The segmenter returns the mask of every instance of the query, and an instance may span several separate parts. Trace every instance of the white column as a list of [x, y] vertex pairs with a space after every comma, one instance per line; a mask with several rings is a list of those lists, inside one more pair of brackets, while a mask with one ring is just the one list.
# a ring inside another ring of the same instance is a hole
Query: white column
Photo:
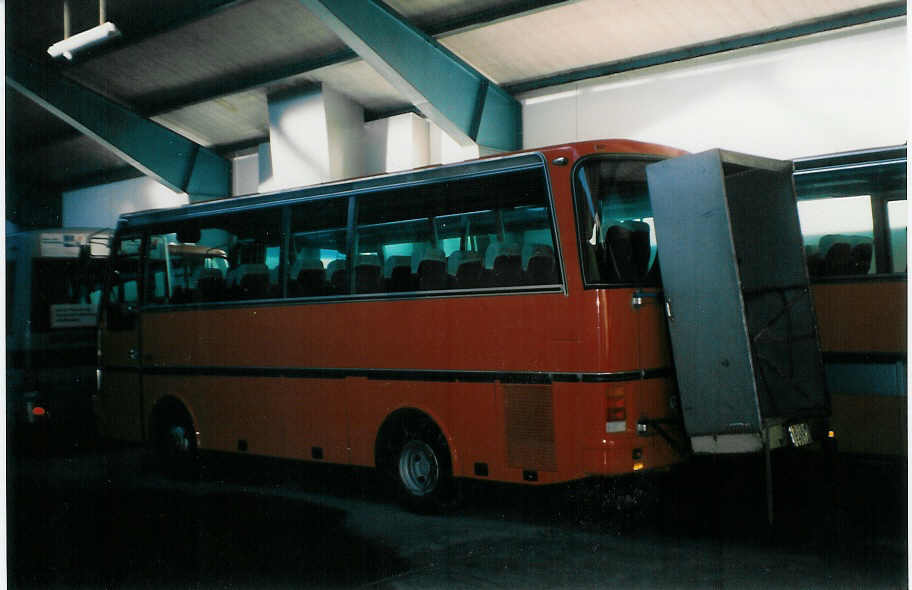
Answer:
[[377, 174], [405, 170], [428, 165], [430, 161], [429, 144], [429, 126], [425, 119], [413, 113], [406, 113], [365, 123], [366, 145], [366, 174]]
[[364, 174], [363, 137], [363, 108], [340, 93], [325, 86], [290, 92], [285, 92], [269, 98], [270, 140], [266, 152], [261, 148], [259, 153], [260, 173], [259, 192], [311, 185]]

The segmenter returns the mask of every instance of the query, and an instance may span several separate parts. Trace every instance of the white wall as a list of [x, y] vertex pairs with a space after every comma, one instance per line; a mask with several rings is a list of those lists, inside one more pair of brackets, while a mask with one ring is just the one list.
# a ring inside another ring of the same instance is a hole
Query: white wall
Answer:
[[177, 193], [148, 177], [141, 177], [112, 183], [64, 192], [62, 196], [62, 227], [114, 227], [119, 216], [123, 213], [148, 209], [183, 205], [190, 202], [186, 193]]
[[696, 59], [522, 94], [525, 148], [591, 139], [624, 138], [660, 143], [694, 151], [719, 147], [786, 159], [804, 156], [905, 143], [907, 137], [909, 110], [905, 19], [890, 22]]

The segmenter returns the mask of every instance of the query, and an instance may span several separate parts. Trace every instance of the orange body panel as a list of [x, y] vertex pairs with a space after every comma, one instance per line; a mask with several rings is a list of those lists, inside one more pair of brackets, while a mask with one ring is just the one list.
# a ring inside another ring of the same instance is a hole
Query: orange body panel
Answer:
[[[157, 403], [167, 395], [181, 400], [193, 415], [202, 449], [237, 451], [241, 445], [250, 453], [310, 460], [313, 447], [320, 447], [325, 461], [373, 466], [375, 444], [382, 422], [398, 408], [417, 408], [436, 422], [450, 445], [454, 476], [475, 477], [475, 463], [486, 463], [489, 480], [523, 482], [526, 460], [536, 463], [537, 483], [553, 483], [594, 475], [631, 473], [635, 448], [645, 468], [663, 467], [682, 460], [660, 436], [638, 436], [635, 425], [639, 418], [662, 419], [672, 416], [669, 399], [673, 391], [667, 333], [659, 305], [631, 306], [634, 288], [583, 290], [570, 177], [573, 162], [582, 155], [597, 152], [678, 155], [678, 150], [625, 141], [590, 142], [543, 150], [551, 181], [566, 293], [523, 293], [352, 301], [287, 301], [144, 310], [140, 317], [143, 415], [147, 421]], [[458, 372], [545, 374], [559, 373], [570, 378], [526, 385], [507, 382], [499, 378], [459, 380]], [[626, 403], [626, 430], [606, 433], [606, 396], [620, 392]], [[545, 410], [554, 429], [530, 433], [510, 429], [522, 412]], [[102, 411], [123, 404], [124, 391], [102, 391]], [[572, 376], [626, 373], [621, 382], [587, 382]], [[116, 353], [130, 344], [105, 340], [105, 362], [113, 364]], [[663, 374], [643, 380], [642, 370], [663, 370]], [[120, 430], [133, 430], [133, 439], [142, 436], [134, 422]], [[569, 164], [551, 164], [557, 157], [567, 157]], [[448, 379], [434, 378], [433, 373], [448, 373]]]
[[[907, 354], [907, 282], [904, 276], [888, 279], [832, 282], [813, 284], [812, 289], [818, 320], [821, 347], [825, 358], [843, 358], [861, 371], [867, 366], [894, 366], [887, 372], [904, 370], [904, 364], [897, 362]], [[845, 394], [844, 383], [832, 383], [832, 425], [837, 434], [840, 451], [850, 453], [905, 456], [907, 452], [907, 393], [890, 395], [875, 392], [884, 388], [873, 380], [885, 378], [882, 370], [871, 374], [872, 380], [853, 383], [854, 391]], [[903, 382], [897, 375], [896, 383]]]
[[819, 327], [821, 349], [825, 352], [907, 352], [907, 281], [903, 280], [886, 280], [813, 284], [812, 289]]

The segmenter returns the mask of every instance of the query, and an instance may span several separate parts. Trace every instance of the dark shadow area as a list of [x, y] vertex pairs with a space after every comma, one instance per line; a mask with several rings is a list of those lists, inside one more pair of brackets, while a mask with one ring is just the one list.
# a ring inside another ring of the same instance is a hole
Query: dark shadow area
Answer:
[[[204, 455], [196, 480], [171, 482], [152, 471], [140, 452], [112, 446], [48, 456], [9, 457], [10, 587], [30, 588], [51, 587], [314, 587], [363, 585], [408, 571], [411, 566], [394, 548], [353, 534], [346, 525], [346, 518], [360, 518], [374, 509], [399, 511], [374, 470], [237, 455]], [[697, 457], [669, 472], [608, 480], [596, 479], [562, 485], [530, 487], [472, 480], [461, 482], [462, 502], [448, 517], [544, 527], [571, 535], [604, 535], [663, 551], [682, 546], [729, 546], [752, 550], [816, 556], [821, 562], [841, 565], [907, 586], [906, 462], [842, 456], [828, 463], [820, 453], [774, 454], [775, 524], [767, 524], [764, 457]], [[354, 512], [332, 507], [351, 501]]]
[[659, 543], [707, 540], [760, 548], [794, 549], [880, 571], [896, 571], [900, 580], [905, 580], [908, 551], [907, 540], [907, 468], [905, 460], [840, 455], [831, 460], [816, 452], [773, 454], [773, 525], [768, 523], [765, 466], [763, 455], [698, 457], [670, 471], [607, 480], [594, 479], [563, 485], [533, 488], [470, 481], [463, 484], [464, 513], [486, 517], [555, 525], [634, 538], [655, 538]]
[[[194, 493], [179, 485], [155, 485], [155, 477], [136, 485], [143, 469], [134, 463], [106, 464], [100, 472], [112, 476], [93, 480], [91, 474], [80, 478], [78, 464], [98, 458], [89, 454], [72, 456], [63, 467], [69, 471], [61, 482], [40, 467], [40, 459], [28, 458], [33, 463], [18, 474], [11, 473], [9, 505], [9, 579], [11, 588], [76, 587], [110, 588], [129, 587], [168, 588], [214, 587], [227, 588], [357, 586], [398, 573], [406, 567], [393, 550], [353, 535], [344, 527], [345, 512], [291, 497], [235, 492]], [[259, 476], [248, 478], [236, 470], [234, 480], [270, 481]]]

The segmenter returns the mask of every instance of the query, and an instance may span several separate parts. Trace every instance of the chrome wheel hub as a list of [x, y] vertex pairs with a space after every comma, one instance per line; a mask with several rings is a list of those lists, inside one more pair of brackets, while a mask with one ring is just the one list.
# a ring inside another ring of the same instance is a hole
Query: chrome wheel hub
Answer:
[[190, 440], [187, 432], [184, 427], [177, 425], [173, 425], [168, 431], [166, 439], [169, 447], [174, 453], [184, 453], [189, 451], [190, 447]]
[[399, 471], [400, 479], [408, 492], [416, 496], [423, 496], [434, 491], [439, 480], [439, 467], [436, 455], [432, 448], [423, 441], [411, 440], [403, 447], [399, 459]]

